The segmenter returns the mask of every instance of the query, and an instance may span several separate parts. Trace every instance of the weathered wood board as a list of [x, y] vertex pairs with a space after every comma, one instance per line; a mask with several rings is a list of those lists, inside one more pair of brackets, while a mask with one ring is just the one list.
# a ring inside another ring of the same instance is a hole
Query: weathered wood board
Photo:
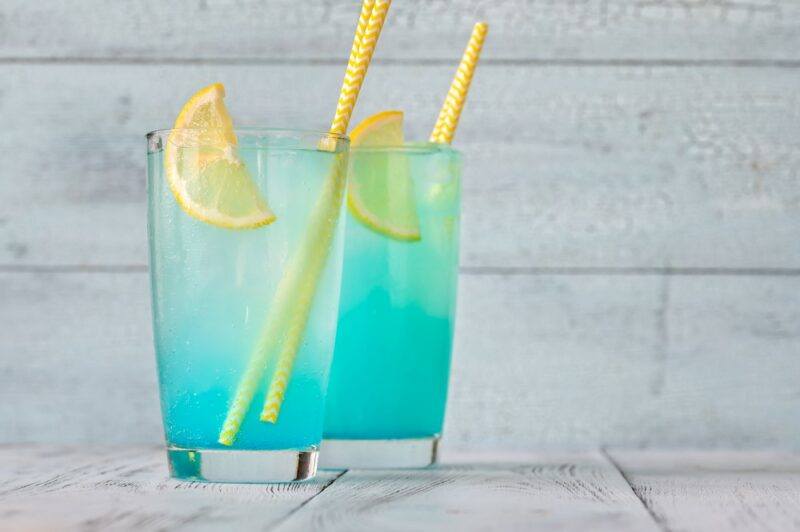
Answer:
[[[462, 264], [466, 267], [639, 268], [788, 269], [796, 273], [800, 267], [800, 199], [796, 186], [800, 152], [800, 70], [755, 68], [591, 67], [559, 66], [541, 68], [498, 65], [480, 70], [456, 142], [465, 151]], [[5, 202], [0, 215], [0, 265], [141, 265], [145, 263], [145, 131], [168, 126], [183, 100], [201, 85], [217, 80], [227, 82], [230, 107], [243, 124], [276, 124], [323, 128], [331, 115], [341, 74], [340, 66], [242, 65], [10, 65], [0, 65], [0, 77], [9, 81], [0, 91], [0, 110], [6, 125], [0, 132], [0, 149], [5, 161], [0, 170], [0, 186]], [[358, 117], [389, 107], [406, 109], [411, 138], [426, 137], [452, 72], [438, 66], [378, 65], [370, 74], [359, 106]], [[289, 93], [285, 87], [303, 85], [304, 89]]]
[[153, 447], [95, 446], [83, 447], [18, 445], [0, 447], [0, 530], [69, 530], [92, 531], [119, 530], [262, 530], [276, 524], [328, 485], [336, 477], [336, 473], [322, 473], [315, 479], [306, 483], [262, 485], [179, 482], [167, 478], [166, 461], [163, 449]]
[[[520, 450], [533, 447], [584, 447], [590, 445], [645, 445], [800, 446], [794, 421], [800, 406], [799, 315], [794, 299], [800, 289], [798, 277], [609, 275], [464, 275], [461, 280], [454, 359], [444, 449]], [[0, 441], [155, 442], [161, 441], [146, 272], [0, 273], [0, 320], [5, 326], [0, 363]]]
[[403, 470], [349, 471], [279, 526], [277, 530], [318, 531], [425, 530], [501, 531], [532, 530], [655, 531], [659, 529], [618, 471], [599, 453], [567, 454], [526, 457], [526, 462], [508, 463], [499, 455], [489, 462], [446, 465], [424, 470]]
[[683, 452], [614, 450], [608, 453], [621, 469], [639, 498], [646, 504], [663, 530], [700, 531], [783, 531], [800, 530], [800, 458], [797, 454], [757, 452], [745, 453], [719, 452]]
[[[655, 0], [644, 2], [617, 0], [548, 1], [536, 0], [403, 0], [394, 2], [376, 59], [453, 61], [460, 54], [474, 21], [487, 20], [492, 28], [486, 51], [486, 60], [542, 61], [585, 60], [599, 61], [640, 60], [694, 61], [703, 60], [797, 61], [800, 41], [796, 28], [800, 20], [800, 8], [794, 0], [706, 1]], [[293, 0], [202, 1], [183, 0], [166, 3], [150, 0], [115, 4], [94, 0], [69, 5], [53, 0], [5, 0], [0, 8], [0, 57], [43, 59], [78, 57], [85, 58], [164, 60], [246, 59], [255, 61], [346, 60], [359, 3], [355, 0], [322, 0], [299, 3]]]
[[155, 447], [109, 446], [15, 445], [0, 447], [0, 529], [7, 530], [349, 530], [582, 530], [645, 531], [800, 530], [800, 457], [796, 453], [708, 451], [636, 451], [616, 449], [607, 452], [448, 454], [443, 465], [421, 470], [322, 472], [309, 483], [268, 485], [208, 484], [168, 480], [163, 450]]

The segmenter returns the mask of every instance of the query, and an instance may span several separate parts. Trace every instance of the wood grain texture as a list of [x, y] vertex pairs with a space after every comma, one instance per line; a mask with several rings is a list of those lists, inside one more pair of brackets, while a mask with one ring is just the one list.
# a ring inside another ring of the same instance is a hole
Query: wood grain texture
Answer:
[[0, 372], [3, 382], [0, 404], [0, 423], [3, 442], [34, 441], [99, 443], [103, 442], [156, 443], [162, 441], [149, 308], [149, 287], [146, 274], [57, 274], [39, 273], [35, 274], [0, 274], [0, 318], [6, 330], [0, 343]]
[[[455, 143], [464, 150], [463, 267], [576, 268], [799, 268], [800, 259], [796, 236], [800, 230], [800, 198], [796, 185], [800, 156], [800, 70], [751, 68], [593, 67], [515, 67], [498, 65], [479, 69]], [[145, 253], [144, 131], [168, 125], [184, 99], [205, 82], [226, 81], [230, 107], [240, 123], [324, 127], [331, 115], [341, 74], [340, 66], [236, 65], [1, 65], [0, 78], [11, 80], [0, 92], [0, 111], [7, 126], [0, 131], [0, 189], [5, 200], [0, 216], [0, 265], [144, 265]], [[449, 82], [452, 69], [435, 66], [378, 65], [370, 71], [355, 120], [388, 106], [406, 109], [410, 138], [427, 135]], [[304, 89], [286, 92], [293, 85]]]
[[448, 446], [457, 450], [482, 449], [564, 448], [586, 445], [800, 447], [796, 422], [800, 396], [800, 326], [796, 296], [800, 283], [797, 277], [635, 276], [541, 276], [469, 276], [462, 278], [454, 358], [445, 432]]
[[[800, 403], [800, 358], [800, 323], [796, 301], [800, 279], [792, 277], [609, 275], [468, 275], [461, 278], [455, 349], [444, 442], [444, 451], [497, 450], [615, 445], [739, 446], [744, 447], [777, 446], [800, 448], [795, 422]], [[147, 273], [143, 272], [0, 273], [0, 320], [8, 332], [0, 343], [0, 441], [152, 443], [162, 441], [150, 325]]]
[[477, 453], [450, 455], [442, 466], [420, 470], [321, 472], [313, 482], [271, 485], [211, 484], [168, 480], [163, 450], [154, 447], [118, 446], [13, 445], [0, 447], [0, 529], [7, 530], [407, 530], [590, 530], [781, 531], [800, 530], [800, 455], [780, 452], [633, 451], [530, 453]]
[[[797, 60], [800, 38], [795, 28], [800, 21], [800, 7], [792, 0], [721, 0], [705, 1], [655, 0], [644, 2], [621, 0], [589, 0], [561, 2], [542, 0], [404, 0], [393, 5], [377, 59], [457, 60], [474, 21], [487, 20], [492, 28], [484, 59], [547, 60]], [[152, 0], [118, 3], [93, 0], [69, 5], [53, 0], [33, 2], [6, 0], [0, 7], [0, 57], [31, 58], [87, 57], [92, 58], [201, 59], [222, 58], [292, 61], [300, 59], [331, 60], [344, 63], [358, 10], [358, 0], [320, 0], [299, 4], [293, 0], [202, 1], [182, 0], [166, 4]]]
[[331, 530], [436, 530], [491, 531], [540, 530], [655, 531], [659, 529], [618, 471], [598, 453], [572, 455], [544, 455], [519, 463], [466, 463], [412, 471], [348, 471], [327, 489], [277, 527], [280, 531]]
[[[465, 154], [460, 308], [445, 449], [520, 449], [531, 446], [679, 445], [800, 447], [796, 424], [800, 393], [792, 377], [800, 373], [797, 291], [800, 277], [800, 194], [796, 188], [800, 159], [800, 4], [792, 0], [579, 0], [406, 0], [395, 2], [354, 120], [388, 107], [405, 109], [409, 139], [427, 137], [473, 22], [486, 19], [492, 27], [455, 143]], [[358, 6], [357, 0], [213, 0], [60, 3], [56, 0], [0, 2], [0, 198], [0, 414], [0, 441], [157, 442], [160, 436], [147, 297], [143, 132], [169, 125], [183, 101], [202, 84], [222, 80], [237, 124], [326, 128], [333, 110]]]
[[784, 531], [800, 530], [800, 458], [797, 454], [722, 452], [681, 452], [614, 450], [609, 454], [620, 467], [636, 493], [648, 507], [664, 530], [699, 531]]
[[166, 460], [163, 449], [127, 447], [0, 446], [0, 530], [70, 530], [93, 531], [116, 530], [264, 530], [277, 523], [328, 485], [337, 475], [325, 473], [306, 483], [268, 485], [214, 484], [175, 481], [167, 478]]

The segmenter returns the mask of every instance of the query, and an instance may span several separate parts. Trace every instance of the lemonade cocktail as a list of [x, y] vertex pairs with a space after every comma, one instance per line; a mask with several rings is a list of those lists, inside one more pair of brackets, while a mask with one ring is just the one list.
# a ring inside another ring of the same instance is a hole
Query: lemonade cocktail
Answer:
[[[351, 150], [350, 178], [343, 278], [336, 346], [326, 407], [325, 436], [321, 458], [322, 467], [425, 466], [434, 459], [436, 442], [442, 429], [448, 386], [458, 273], [460, 194], [460, 154], [447, 145], [434, 143], [404, 144], [397, 146], [363, 146]], [[354, 129], [353, 139], [360, 137]], [[385, 137], [374, 142], [387, 142]]]
[[172, 130], [148, 134], [149, 239], [154, 326], [164, 422], [171, 476], [196, 480], [242, 482], [276, 482], [308, 479], [316, 473], [326, 384], [335, 333], [342, 248], [340, 216], [345, 189], [349, 142], [345, 133], [392, 0], [363, 0], [346, 70], [329, 132], [236, 129], [224, 103], [225, 89], [218, 82], [199, 91], [183, 106]]
[[[154, 327], [163, 421], [174, 476], [205, 479], [209, 476], [197, 462], [204, 460], [206, 468], [213, 467], [213, 450], [242, 451], [287, 450], [291, 453], [315, 453], [322, 436], [324, 399], [334, 342], [342, 256], [342, 224], [335, 228], [326, 263], [320, 275], [279, 418], [274, 424], [260, 421], [258, 408], [249, 409], [233, 442], [225, 446], [219, 435], [237, 387], [268, 321], [276, 291], [307, 234], [309, 220], [325, 185], [338, 174], [344, 174], [347, 140], [323, 133], [273, 130], [243, 129], [234, 131], [238, 141], [234, 156], [248, 171], [249, 178], [262, 197], [267, 198], [275, 219], [258, 227], [232, 228], [212, 224], [186, 212], [170, 185], [165, 155], [167, 144], [176, 140], [175, 130], [155, 132], [148, 136], [149, 220]], [[268, 356], [255, 396], [264, 397], [269, 376], [275, 371], [276, 355]], [[184, 161], [203, 156], [197, 147], [171, 146]], [[322, 137], [334, 139], [335, 151], [317, 150], [317, 144]], [[309, 454], [300, 454], [300, 459], [308, 459]]]

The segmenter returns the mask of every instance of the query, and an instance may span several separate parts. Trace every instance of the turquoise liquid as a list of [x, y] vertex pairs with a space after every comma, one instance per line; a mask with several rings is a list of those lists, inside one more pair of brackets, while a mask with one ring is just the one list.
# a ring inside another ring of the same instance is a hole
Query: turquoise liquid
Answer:
[[222, 446], [217, 440], [231, 400], [269, 312], [275, 289], [305, 232], [307, 220], [337, 157], [345, 155], [277, 146], [246, 147], [248, 139], [240, 137], [240, 155], [278, 219], [270, 226], [247, 230], [232, 230], [216, 227], [189, 216], [177, 204], [164, 175], [162, 150], [148, 153], [149, 187], [149, 225], [154, 327], [163, 424], [168, 445], [192, 449], [308, 449], [318, 445], [322, 434], [325, 393], [334, 343], [342, 258], [341, 221], [321, 278], [277, 424], [264, 423], [258, 419], [274, 362], [268, 367], [233, 447]]
[[[424, 437], [440, 434], [443, 425], [448, 383], [457, 285], [460, 188], [460, 159], [451, 149], [420, 146], [383, 154], [386, 159], [405, 158], [414, 183], [414, 194], [423, 238], [415, 243], [393, 240], [370, 229], [348, 213], [346, 222], [345, 259], [336, 346], [326, 407], [325, 438], [380, 439]], [[376, 169], [376, 178], [380, 179], [380, 168], [398, 168], [397, 161], [376, 162], [376, 153], [351, 152], [351, 168]]]

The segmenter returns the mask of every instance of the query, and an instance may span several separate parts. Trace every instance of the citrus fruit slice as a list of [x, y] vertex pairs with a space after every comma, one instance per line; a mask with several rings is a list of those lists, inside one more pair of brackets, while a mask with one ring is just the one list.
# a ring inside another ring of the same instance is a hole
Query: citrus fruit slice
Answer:
[[242, 229], [259, 227], [273, 222], [276, 217], [270, 209], [244, 163], [239, 158], [236, 151], [237, 142], [231, 118], [224, 104], [225, 91], [222, 84], [216, 83], [200, 90], [184, 105], [176, 120], [165, 146], [165, 171], [167, 180], [177, 202], [186, 213], [195, 218], [216, 226], [233, 229]]
[[[398, 240], [415, 241], [421, 239], [419, 222], [414, 199], [414, 185], [410, 175], [408, 155], [400, 151], [392, 153], [377, 152], [371, 153], [366, 150], [360, 153], [351, 154], [352, 165], [348, 183], [348, 208], [353, 216], [372, 230]], [[403, 132], [403, 113], [399, 111], [383, 111], [367, 118], [350, 132], [351, 149], [378, 147], [402, 146], [404, 141]]]

